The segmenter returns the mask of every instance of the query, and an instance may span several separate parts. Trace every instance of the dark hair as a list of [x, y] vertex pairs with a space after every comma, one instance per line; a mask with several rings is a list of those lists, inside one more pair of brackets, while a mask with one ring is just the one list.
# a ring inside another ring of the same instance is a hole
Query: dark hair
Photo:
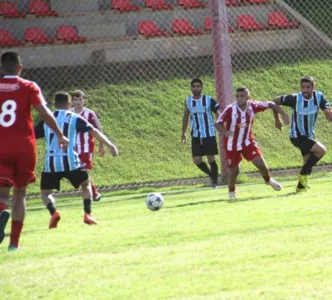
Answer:
[[69, 103], [71, 99], [71, 97], [68, 93], [63, 91], [58, 91], [60, 92], [55, 93], [54, 98], [55, 106], [58, 107], [62, 107]]
[[21, 65], [21, 60], [17, 52], [11, 51], [10, 51], [3, 53], [1, 56], [1, 66], [5, 74], [13, 75], [17, 73], [17, 67]]
[[192, 87], [194, 83], [199, 83], [203, 88], [203, 83], [201, 79], [199, 78], [195, 78], [191, 81], [191, 85]]
[[245, 92], [249, 95], [250, 94], [249, 89], [248, 87], [239, 87], [236, 89], [236, 93]]
[[78, 97], [83, 96], [81, 97], [85, 98], [85, 93], [81, 90], [77, 90], [73, 92], [72, 96], [74, 97]]
[[315, 86], [315, 82], [313, 77], [309, 76], [304, 76], [306, 77], [302, 77], [300, 81], [301, 86], [302, 84], [303, 83], [311, 83], [313, 87]]

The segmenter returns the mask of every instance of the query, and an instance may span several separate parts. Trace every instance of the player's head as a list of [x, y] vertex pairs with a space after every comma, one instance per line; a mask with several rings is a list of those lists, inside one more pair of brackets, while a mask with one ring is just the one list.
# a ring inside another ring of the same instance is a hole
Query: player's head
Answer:
[[55, 93], [54, 98], [54, 104], [56, 109], [63, 109], [67, 110], [71, 108], [71, 97], [69, 93], [62, 91], [58, 91], [60, 92]]
[[315, 82], [313, 77], [309, 76], [304, 76], [306, 77], [302, 77], [300, 82], [301, 92], [304, 98], [309, 99], [312, 97], [314, 88], [315, 88]]
[[22, 68], [21, 60], [17, 52], [11, 51], [7, 51], [1, 55], [1, 67], [5, 75], [20, 75]]
[[250, 96], [250, 92], [248, 88], [246, 87], [240, 87], [236, 89], [236, 100], [238, 103], [238, 104], [240, 107], [246, 105], [247, 102]]
[[84, 93], [82, 90], [77, 90], [75, 91], [74, 91], [72, 95], [73, 101], [73, 106], [76, 108], [81, 109], [84, 105], [85, 94]]
[[202, 92], [203, 87], [203, 83], [202, 80], [198, 78], [194, 78], [191, 82], [191, 89], [194, 96], [200, 96]]

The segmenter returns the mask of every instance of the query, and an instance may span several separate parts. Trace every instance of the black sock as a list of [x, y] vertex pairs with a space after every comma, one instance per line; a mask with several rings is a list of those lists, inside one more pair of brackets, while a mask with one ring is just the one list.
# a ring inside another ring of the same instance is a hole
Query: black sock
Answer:
[[217, 161], [211, 161], [213, 162], [209, 162], [209, 163], [211, 167], [211, 178], [215, 180], [218, 178], [218, 166], [216, 162]]
[[297, 187], [301, 189], [305, 188], [299, 181]]
[[56, 209], [53, 202], [51, 202], [47, 204], [47, 208], [49, 211], [52, 216], [55, 212], [56, 210]]
[[90, 214], [91, 212], [91, 199], [85, 199], [83, 200], [84, 208], [84, 212]]
[[303, 166], [300, 172], [301, 175], [309, 175], [311, 173], [313, 166], [317, 164], [317, 163], [320, 159], [312, 153], [309, 157], [308, 160]]
[[205, 173], [210, 176], [211, 176], [211, 173], [206, 163], [204, 162], [199, 163], [201, 164], [197, 164], [197, 167]]

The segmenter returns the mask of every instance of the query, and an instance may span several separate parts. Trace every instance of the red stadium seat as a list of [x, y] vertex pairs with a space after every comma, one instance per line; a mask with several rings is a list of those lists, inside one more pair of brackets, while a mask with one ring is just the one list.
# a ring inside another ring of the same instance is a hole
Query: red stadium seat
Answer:
[[31, 0], [29, 6], [29, 11], [31, 14], [35, 14], [37, 16], [58, 16], [57, 12], [53, 10], [51, 10], [48, 4], [45, 0]]
[[271, 1], [269, 0], [246, 0], [246, 3], [250, 5], [256, 5], [263, 4], [267, 4]]
[[266, 26], [257, 23], [255, 18], [253, 16], [249, 15], [241, 15], [237, 17], [237, 24], [238, 28], [248, 31], [255, 31], [264, 29]]
[[197, 35], [202, 34], [201, 30], [195, 29], [192, 25], [188, 20], [183, 18], [181, 18], [173, 20], [172, 24], [172, 28], [173, 32], [182, 35]]
[[197, 0], [178, 0], [178, 3], [179, 5], [184, 7], [185, 8], [205, 8], [209, 6], [205, 3], [203, 3]]
[[[204, 27], [206, 31], [211, 31], [212, 29], [212, 18], [210, 17], [206, 17], [204, 21]], [[228, 28], [228, 32], [233, 32], [235, 31], [234, 28], [233, 29], [230, 25]]]
[[13, 35], [9, 32], [5, 30], [1, 29], [0, 30], [0, 46], [3, 47], [17, 46], [21, 46], [22, 44], [22, 42], [14, 39]]
[[168, 33], [165, 31], [160, 30], [157, 24], [153, 21], [148, 20], [146, 21], [141, 21], [139, 24], [139, 29], [138, 29], [140, 34], [145, 36], [148, 37], [167, 36], [168, 36]]
[[268, 23], [270, 27], [277, 28], [294, 28], [298, 26], [297, 23], [289, 21], [286, 16], [281, 13], [275, 12], [271, 12], [273, 13], [269, 13], [268, 18]]
[[25, 14], [19, 11], [18, 10], [15, 4], [10, 2], [0, 2], [0, 14], [2, 14], [4, 18], [24, 18], [25, 16]]
[[173, 9], [173, 5], [167, 4], [163, 1], [165, 0], [145, 0], [145, 6], [148, 8], [152, 8], [154, 10], [171, 10]]
[[85, 42], [87, 41], [86, 37], [79, 36], [75, 28], [70, 26], [62, 25], [58, 27], [56, 31], [57, 39], [61, 40], [67, 43], [76, 43]]
[[121, 12], [139, 11], [141, 7], [135, 6], [129, 1], [131, 0], [111, 0], [112, 4], [111, 5], [114, 10], [117, 10]]
[[235, 6], [235, 7], [240, 5], [238, 1], [236, 0], [226, 0], [226, 5], [227, 7], [234, 6]]
[[46, 36], [42, 29], [38, 27], [33, 27], [35, 28], [26, 28], [25, 33], [25, 41], [27, 42], [31, 42], [34, 44], [50, 44], [54, 42], [54, 39], [51, 39]]

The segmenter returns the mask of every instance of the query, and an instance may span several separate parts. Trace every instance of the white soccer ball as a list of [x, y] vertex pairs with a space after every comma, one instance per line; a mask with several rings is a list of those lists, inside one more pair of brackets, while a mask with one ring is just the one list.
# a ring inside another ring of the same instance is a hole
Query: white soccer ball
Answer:
[[149, 209], [152, 211], [156, 211], [162, 208], [164, 203], [164, 201], [163, 196], [159, 193], [152, 193], [148, 194], [145, 202], [148, 209]]

